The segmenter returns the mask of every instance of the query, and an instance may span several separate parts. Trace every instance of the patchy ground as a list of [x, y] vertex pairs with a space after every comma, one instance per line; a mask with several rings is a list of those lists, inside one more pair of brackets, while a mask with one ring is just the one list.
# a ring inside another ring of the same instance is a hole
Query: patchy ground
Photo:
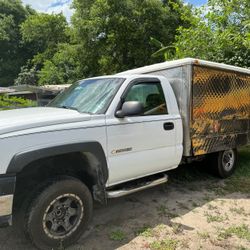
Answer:
[[[170, 182], [165, 185], [154, 188], [122, 198], [110, 201], [107, 207], [96, 207], [93, 223], [87, 234], [82, 237], [76, 245], [67, 249], [72, 250], [80, 250], [131, 249], [173, 250], [176, 249], [209, 249], [213, 250], [225, 249], [229, 250], [234, 249], [242, 250], [250, 249], [250, 147], [243, 149], [240, 153], [241, 160], [237, 171], [234, 176], [224, 181], [212, 177], [206, 173], [201, 171], [202, 168], [197, 166], [185, 166], [170, 172]], [[1, 250], [6, 249], [16, 250], [17, 249], [34, 249], [14, 227], [0, 230], [0, 234]]]

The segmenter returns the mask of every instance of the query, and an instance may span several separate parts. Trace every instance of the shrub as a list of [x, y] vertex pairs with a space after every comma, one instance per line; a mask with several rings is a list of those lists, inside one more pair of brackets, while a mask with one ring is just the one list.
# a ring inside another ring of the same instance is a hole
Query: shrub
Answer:
[[18, 108], [28, 107], [32, 107], [36, 106], [36, 102], [26, 99], [18, 97], [12, 96], [14, 97], [10, 97], [6, 95], [0, 95], [0, 110], [4, 110]]

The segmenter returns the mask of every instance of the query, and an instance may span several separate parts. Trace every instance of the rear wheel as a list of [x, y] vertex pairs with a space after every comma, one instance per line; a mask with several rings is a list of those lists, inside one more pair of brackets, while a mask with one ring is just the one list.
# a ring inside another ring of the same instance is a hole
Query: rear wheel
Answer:
[[214, 171], [218, 176], [222, 178], [226, 178], [232, 175], [235, 170], [237, 163], [238, 156], [237, 151], [236, 149], [229, 149], [231, 150], [227, 150], [216, 153], [212, 155], [212, 163]]
[[93, 205], [91, 193], [87, 187], [79, 180], [72, 178], [65, 178], [48, 182], [45, 188], [37, 194], [27, 211], [25, 225], [26, 232], [34, 245], [41, 249], [50, 249], [55, 248], [61, 245], [66, 246], [70, 245], [78, 240], [81, 235], [86, 229], [91, 218]]

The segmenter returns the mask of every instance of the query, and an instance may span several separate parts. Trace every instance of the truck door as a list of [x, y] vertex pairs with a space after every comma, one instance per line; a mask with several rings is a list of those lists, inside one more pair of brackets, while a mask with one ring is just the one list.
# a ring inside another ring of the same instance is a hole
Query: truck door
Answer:
[[172, 115], [168, 109], [167, 96], [164, 92], [161, 81], [157, 78], [142, 78], [133, 81], [129, 84], [122, 95], [120, 105], [127, 101], [140, 101], [143, 105], [144, 109], [141, 115], [121, 118], [111, 117], [106, 119], [107, 128], [109, 177], [109, 181], [108, 185], [112, 185], [127, 181], [170, 169], [176, 167], [179, 163], [180, 156], [176, 156], [176, 116]]

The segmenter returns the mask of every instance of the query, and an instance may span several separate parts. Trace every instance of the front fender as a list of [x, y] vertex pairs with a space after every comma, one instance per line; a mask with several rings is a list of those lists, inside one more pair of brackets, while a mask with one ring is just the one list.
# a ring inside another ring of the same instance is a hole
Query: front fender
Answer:
[[7, 169], [7, 174], [15, 174], [20, 172], [26, 166], [34, 161], [48, 157], [53, 156], [69, 153], [78, 152], [86, 152], [90, 153], [96, 157], [102, 170], [105, 181], [107, 181], [108, 177], [108, 169], [105, 154], [101, 145], [99, 142], [92, 141], [92, 142], [75, 143], [71, 144], [54, 146], [50, 147], [45, 147], [33, 150], [26, 151], [18, 153], [13, 156]]

